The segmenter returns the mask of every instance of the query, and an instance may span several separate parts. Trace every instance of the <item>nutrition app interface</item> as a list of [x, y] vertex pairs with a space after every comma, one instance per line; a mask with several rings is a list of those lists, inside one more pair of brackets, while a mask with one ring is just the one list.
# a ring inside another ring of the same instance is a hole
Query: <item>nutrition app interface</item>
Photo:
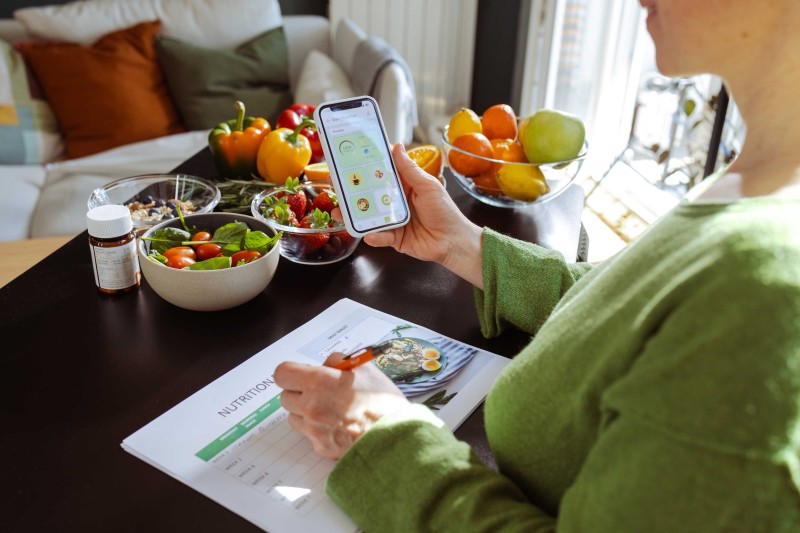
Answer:
[[365, 101], [358, 107], [336, 110], [325, 108], [321, 115], [324, 122], [330, 148], [351, 215], [352, 224], [357, 231], [367, 231], [405, 220], [408, 214], [398, 180], [394, 173], [386, 143], [373, 104]]

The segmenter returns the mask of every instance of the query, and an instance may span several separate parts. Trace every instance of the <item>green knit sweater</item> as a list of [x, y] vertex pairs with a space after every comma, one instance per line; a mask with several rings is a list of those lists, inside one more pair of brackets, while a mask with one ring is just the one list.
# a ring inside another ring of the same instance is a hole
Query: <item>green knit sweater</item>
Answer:
[[683, 203], [618, 255], [597, 268], [566, 264], [559, 254], [485, 230], [483, 241], [484, 291], [475, 294], [483, 334], [492, 337], [509, 325], [536, 335], [502, 374], [485, 402], [485, 425], [500, 472], [488, 469], [423, 407], [417, 405], [379, 420], [339, 462], [328, 480], [328, 493], [365, 531], [590, 531], [594, 532], [677, 531], [800, 531], [800, 201], [749, 198], [733, 203]]

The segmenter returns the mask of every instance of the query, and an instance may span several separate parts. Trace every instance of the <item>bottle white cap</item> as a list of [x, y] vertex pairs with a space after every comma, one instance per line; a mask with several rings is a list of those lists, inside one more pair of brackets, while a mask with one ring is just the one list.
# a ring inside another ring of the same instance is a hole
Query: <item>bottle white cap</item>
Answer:
[[95, 238], [104, 239], [123, 236], [131, 232], [133, 225], [131, 215], [129, 209], [122, 205], [104, 205], [93, 208], [87, 212], [87, 223], [88, 233]]

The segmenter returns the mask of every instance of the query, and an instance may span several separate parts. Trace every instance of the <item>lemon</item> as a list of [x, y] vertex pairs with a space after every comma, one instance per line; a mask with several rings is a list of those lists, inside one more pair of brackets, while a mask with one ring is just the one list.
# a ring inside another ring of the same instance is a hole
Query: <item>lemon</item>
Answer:
[[462, 108], [453, 115], [449, 123], [447, 134], [447, 139], [451, 144], [460, 136], [469, 133], [482, 133], [483, 130], [480, 118], [475, 112], [467, 108]]
[[497, 175], [497, 182], [500, 188], [505, 195], [511, 198], [524, 201], [533, 201], [550, 190], [540, 169], [536, 166], [520, 164], [506, 164], [501, 167]]

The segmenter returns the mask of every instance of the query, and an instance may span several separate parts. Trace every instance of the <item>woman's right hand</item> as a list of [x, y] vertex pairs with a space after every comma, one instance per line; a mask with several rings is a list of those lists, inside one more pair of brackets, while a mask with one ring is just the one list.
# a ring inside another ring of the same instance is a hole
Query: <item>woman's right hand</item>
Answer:
[[425, 172], [409, 158], [401, 144], [394, 144], [392, 151], [392, 156], [399, 174], [411, 212], [409, 224], [395, 229], [366, 235], [363, 241], [372, 246], [391, 246], [400, 252], [422, 260], [438, 262], [477, 287], [482, 288], [481, 257], [482, 229], [468, 220], [461, 212], [438, 180]]

